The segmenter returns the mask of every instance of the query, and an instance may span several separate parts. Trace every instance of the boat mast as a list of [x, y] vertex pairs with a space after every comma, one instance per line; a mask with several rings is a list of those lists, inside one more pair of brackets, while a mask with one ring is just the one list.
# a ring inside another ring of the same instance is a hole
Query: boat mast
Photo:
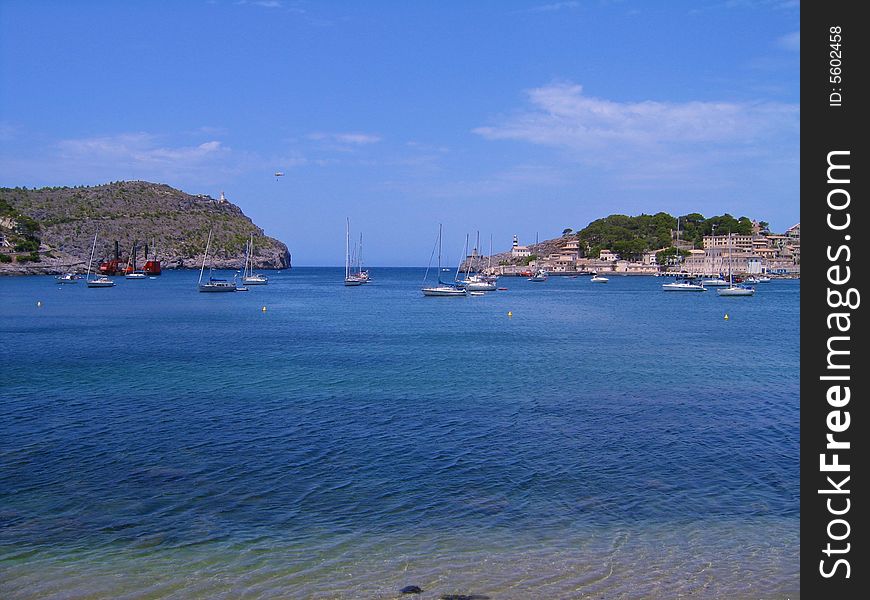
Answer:
[[204, 266], [208, 255], [208, 251], [210, 246], [210, 241], [212, 233], [212, 230], [210, 229], [207, 240], [207, 244], [203, 258], [200, 275], [199, 280], [199, 284], [201, 284], [204, 271]]
[[[469, 236], [467, 233], [464, 248], [459, 262], [457, 265], [456, 274], [455, 272], [454, 282], [458, 282], [458, 276], [463, 261], [463, 257], [467, 258], [467, 252], [468, 246]], [[468, 277], [468, 272], [466, 272], [466, 280]]]
[[731, 234], [730, 230], [728, 236], [729, 258], [729, 288], [733, 286], [733, 263], [732, 258], [733, 252], [731, 246]]
[[346, 218], [346, 250], [345, 273], [345, 279], [348, 279], [349, 275], [349, 218]]
[[95, 235], [89, 262], [86, 277], [86, 282], [89, 278], [90, 273], [95, 250], [95, 248], [97, 236], [97, 232], [95, 232]]

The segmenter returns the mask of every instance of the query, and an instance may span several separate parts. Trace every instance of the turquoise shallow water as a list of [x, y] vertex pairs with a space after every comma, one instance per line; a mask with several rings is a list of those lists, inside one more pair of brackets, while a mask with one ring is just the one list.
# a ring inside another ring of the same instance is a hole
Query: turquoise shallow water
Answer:
[[112, 290], [56, 285], [51, 277], [0, 278], [0, 370], [0, 597], [394, 598], [403, 585], [420, 585], [426, 599], [454, 593], [506, 598], [650, 597], [795, 598], [799, 595], [798, 555], [799, 281], [762, 283], [752, 299], [661, 292], [659, 278], [613, 278], [605, 285], [554, 277], [542, 285], [510, 277], [499, 282], [510, 290], [469, 298], [422, 298], [419, 269], [373, 269], [373, 284], [346, 289], [341, 269], [298, 268], [271, 276], [270, 285], [235, 294], [198, 294], [195, 272], [168, 272], [156, 280], [120, 281]]

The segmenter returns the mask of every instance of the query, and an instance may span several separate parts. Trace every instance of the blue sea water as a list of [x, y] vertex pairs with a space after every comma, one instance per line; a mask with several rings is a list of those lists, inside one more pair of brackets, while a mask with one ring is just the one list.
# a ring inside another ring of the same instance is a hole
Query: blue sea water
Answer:
[[508, 598], [795, 598], [799, 596], [799, 281], [772, 281], [750, 298], [660, 291], [661, 277], [611, 277], [607, 285], [553, 276], [544, 284], [502, 277], [504, 291], [466, 298], [423, 298], [419, 291], [423, 269], [372, 269], [372, 284], [344, 288], [342, 269], [298, 268], [270, 275], [270, 284], [234, 294], [197, 294], [195, 271], [166, 272], [158, 279], [119, 282], [109, 290], [55, 284], [52, 277], [0, 278], [0, 598], [396, 598], [404, 585], [420, 585], [423, 599], [455, 594]]

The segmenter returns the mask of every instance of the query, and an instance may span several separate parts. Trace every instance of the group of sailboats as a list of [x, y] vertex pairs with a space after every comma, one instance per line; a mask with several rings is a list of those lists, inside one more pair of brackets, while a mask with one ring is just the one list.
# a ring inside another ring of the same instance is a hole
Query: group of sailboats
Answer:
[[268, 277], [262, 274], [254, 273], [253, 233], [252, 232], [249, 243], [246, 246], [246, 257], [242, 277], [242, 283], [244, 286], [251, 285], [264, 285], [268, 284]]
[[467, 252], [469, 238], [466, 235], [465, 249], [463, 253], [466, 257], [466, 270], [464, 278], [459, 279], [458, 274], [462, 262], [457, 267], [457, 274], [455, 278], [456, 287], [467, 289], [468, 293], [494, 291], [497, 289], [497, 276], [486, 274], [491, 273], [492, 247], [492, 236], [490, 240], [490, 250], [488, 258], [488, 263], [487, 273], [481, 272], [479, 269], [474, 273], [471, 272], [474, 258], [479, 258], [478, 250], [480, 246], [479, 231], [477, 237], [477, 245], [471, 257], [468, 257]]
[[351, 256], [350, 243], [350, 239], [349, 218], [346, 221], [346, 253], [344, 286], [359, 286], [370, 282], [369, 271], [363, 268], [362, 259], [362, 234], [360, 234], [360, 238], [358, 246], [354, 250], [354, 257]]
[[237, 275], [231, 280], [213, 277], [213, 262], [209, 262], [210, 268], [208, 278], [204, 280], [204, 269], [209, 256], [209, 252], [213, 231], [209, 230], [206, 247], [203, 257], [197, 291], [209, 293], [248, 291], [247, 285], [268, 285], [268, 277], [254, 272], [254, 258], [253, 234], [251, 234], [250, 240], [246, 245], [245, 261], [242, 274], [241, 285], [237, 282]]
[[[477, 249], [469, 256], [467, 252], [469, 239], [467, 235], [465, 245], [462, 255], [466, 258], [458, 263], [453, 283], [442, 281], [441, 272], [449, 270], [441, 267], [443, 226], [439, 224], [439, 230], [436, 242], [436, 246], [433, 250], [433, 257], [437, 248], [437, 285], [427, 285], [428, 275], [431, 268], [432, 256], [425, 272], [421, 290], [424, 296], [443, 297], [468, 296], [466, 295], [478, 296], [497, 289], [497, 276], [491, 275], [492, 239], [490, 241], [489, 265], [485, 273], [479, 270], [479, 259], [477, 265], [473, 265], [474, 259], [479, 257]], [[464, 277], [460, 279], [460, 271], [464, 261], [466, 268]], [[473, 267], [477, 267], [476, 272], [472, 273]], [[479, 249], [479, 233], [477, 247]]]
[[[421, 290], [424, 296], [435, 297], [466, 296], [468, 292], [465, 288], [446, 282], [441, 279], [441, 275], [442, 269], [441, 265], [442, 247], [442, 227], [439, 223], [439, 231], [436, 243], [437, 249], [438, 265], [437, 270], [438, 276], [436, 285], [431, 286], [427, 286], [426, 283], [431, 266], [431, 257], [425, 273]], [[457, 276], [459, 270], [457, 266]]]
[[[723, 277], [703, 279], [700, 283], [696, 282], [694, 277], [686, 275], [679, 277], [676, 281], [664, 284], [661, 286], [664, 291], [683, 291], [700, 292], [707, 291], [708, 287], [716, 287], [717, 294], [720, 296], [751, 296], [755, 294], [755, 288], [747, 285], [737, 285], [734, 283], [733, 270], [733, 250], [731, 244], [731, 235], [729, 232], [728, 241], [728, 252], [729, 258], [728, 277], [727, 282]], [[752, 280], [756, 283], [760, 280]], [[771, 279], [766, 278], [768, 282]]]

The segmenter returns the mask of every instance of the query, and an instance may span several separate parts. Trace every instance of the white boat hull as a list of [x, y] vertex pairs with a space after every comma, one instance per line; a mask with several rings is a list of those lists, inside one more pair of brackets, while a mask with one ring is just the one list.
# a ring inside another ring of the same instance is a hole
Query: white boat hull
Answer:
[[469, 291], [496, 291], [496, 283], [478, 282], [470, 282], [465, 285], [465, 289]]
[[113, 287], [115, 284], [115, 282], [111, 280], [92, 280], [87, 282], [87, 287], [92, 288], [104, 288]]
[[200, 292], [214, 293], [223, 292], [234, 292], [238, 290], [235, 285], [228, 282], [223, 282], [221, 283], [215, 283], [199, 284], [198, 288]]
[[706, 287], [723, 287], [728, 286], [728, 281], [721, 279], [706, 279], [701, 282]]
[[437, 297], [460, 296], [466, 296], [467, 292], [463, 289], [444, 286], [445, 287], [423, 288], [421, 290], [424, 296]]
[[594, 277], [590, 279], [591, 282], [596, 283], [606, 283], [610, 280], [609, 279], [604, 277]]
[[353, 279], [349, 278], [344, 280], [344, 285], [347, 286], [358, 286], [363, 285], [364, 281], [360, 279]]
[[244, 285], [267, 285], [269, 280], [265, 277], [259, 276], [254, 277], [246, 277], [242, 280]]
[[727, 288], [722, 288], [717, 290], [718, 295], [723, 296], [752, 296], [755, 294], [755, 290], [751, 288], [744, 288], [731, 287]]
[[668, 283], [661, 286], [664, 291], [694, 292], [702, 292], [707, 291], [705, 287], [700, 285], [694, 284], [688, 284]]

